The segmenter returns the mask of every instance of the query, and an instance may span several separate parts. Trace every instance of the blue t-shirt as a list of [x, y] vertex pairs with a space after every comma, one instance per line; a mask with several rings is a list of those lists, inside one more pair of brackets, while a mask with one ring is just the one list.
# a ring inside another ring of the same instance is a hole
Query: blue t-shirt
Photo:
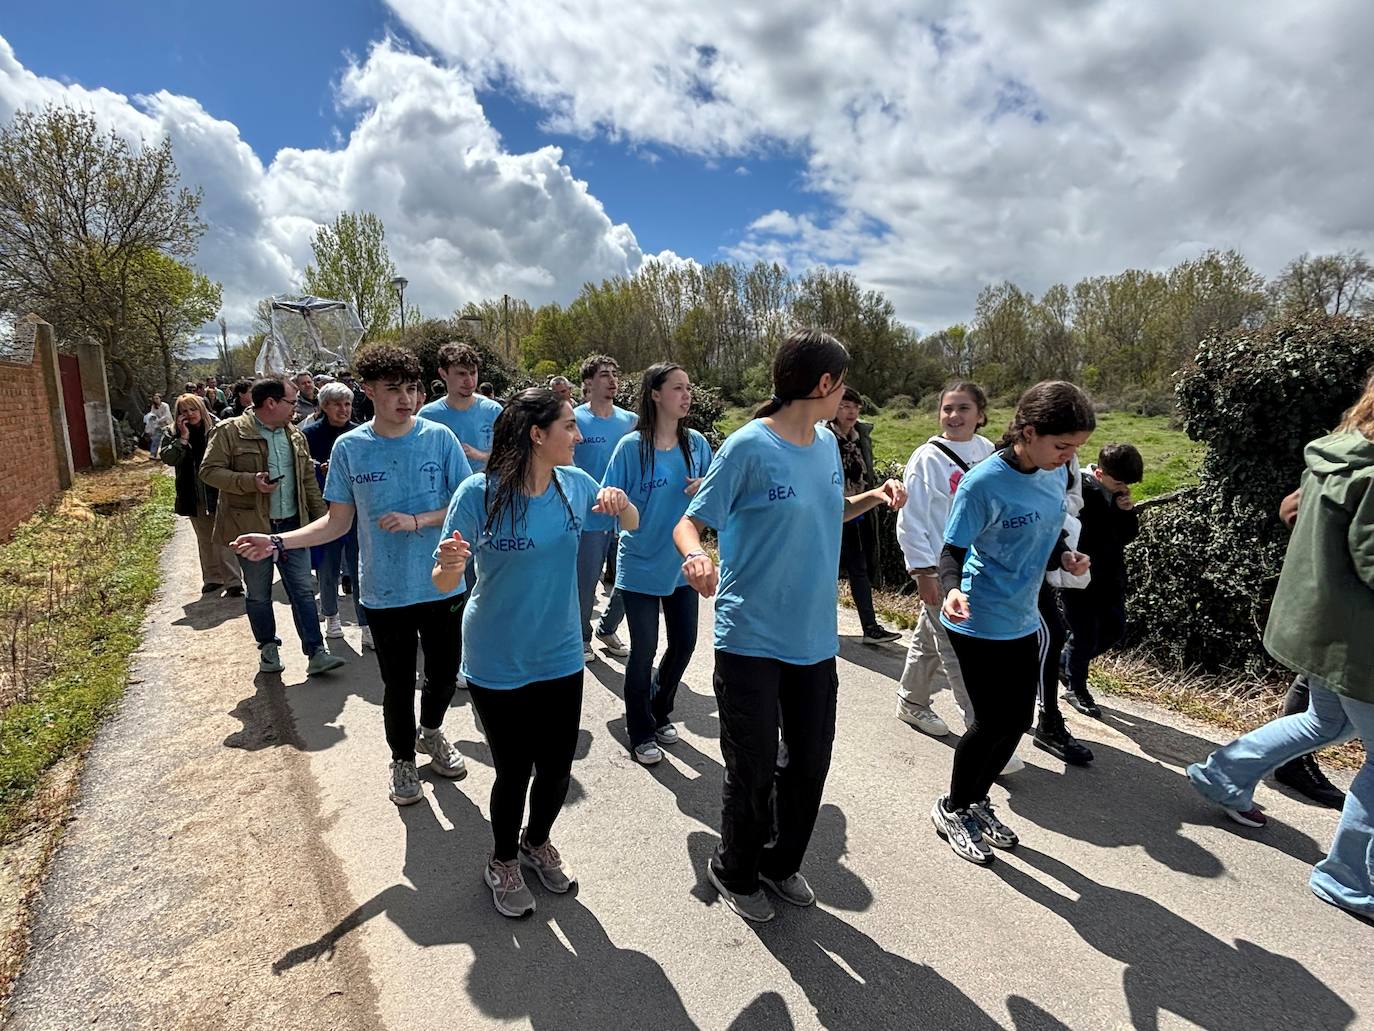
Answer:
[[360, 601], [366, 608], [397, 608], [454, 596], [463, 592], [463, 584], [449, 594], [440, 594], [432, 584], [433, 555], [439, 540], [439, 528], [431, 526], [414, 531], [382, 531], [377, 521], [390, 511], [413, 515], [445, 508], [462, 481], [471, 474], [469, 464], [453, 434], [444, 427], [417, 418], [411, 431], [403, 437], [391, 438], [376, 435], [371, 421], [339, 437], [333, 447], [324, 492], [325, 501], [351, 504], [357, 508], [356, 526], [359, 536]]
[[715, 649], [741, 655], [772, 658], [795, 665], [812, 665], [837, 655], [837, 576], [844, 510], [843, 478], [836, 438], [827, 428], [816, 428], [813, 444], [804, 448], [786, 441], [758, 419], [737, 430], [724, 443], [685, 512], [719, 531], [720, 581], [715, 603]]
[[528, 498], [528, 510], [515, 527], [510, 512], [503, 514], [500, 525], [487, 532], [486, 473], [466, 479], [452, 499], [439, 540], [448, 538], [456, 528], [470, 545], [478, 576], [463, 616], [462, 675], [475, 686], [504, 690], [575, 674], [584, 667], [576, 568], [580, 532], [596, 502], [598, 484], [574, 466], [555, 469], [563, 496], [551, 485], [541, 496]]
[[1062, 531], [1067, 504], [1064, 470], [1056, 469], [1021, 472], [996, 455], [974, 466], [958, 483], [945, 531], [945, 542], [967, 550], [960, 588], [969, 598], [970, 618], [961, 624], [950, 623], [942, 614], [941, 621], [951, 631], [975, 637], [997, 640], [1017, 639], [1035, 633], [1039, 623], [1037, 597], [1049, 558]]
[[[620, 440], [637, 425], [637, 415], [613, 405], [612, 414], [605, 419], [596, 417], [587, 403], [573, 409], [582, 441], [575, 447], [574, 464], [589, 475], [599, 484], [603, 479], [614, 451]], [[608, 516], [597, 514], [592, 517], [584, 527], [585, 531], [603, 531], [615, 529], [616, 520]]]
[[[473, 395], [474, 402], [467, 410], [458, 410], [451, 406], [444, 397], [422, 406], [418, 414], [420, 418], [437, 422], [448, 427], [460, 442], [488, 454], [491, 449], [494, 423], [503, 410], [501, 405], [493, 400], [480, 395]], [[482, 471], [485, 467], [485, 460], [469, 459], [470, 465], [474, 472]]]
[[[638, 510], [641, 519], [636, 531], [622, 531], [619, 537], [615, 586], [621, 589], [656, 596], [667, 596], [687, 582], [681, 570], [682, 560], [673, 543], [672, 532], [686, 510], [690, 497], [684, 492], [689, 475], [681, 447], [655, 451], [652, 471], [644, 469], [641, 460], [639, 431], [633, 431], [620, 439], [602, 482], [603, 487], [617, 487], [623, 490]], [[704, 436], [695, 430], [687, 430], [693, 464], [690, 478], [702, 477], [711, 463], [712, 451]]]

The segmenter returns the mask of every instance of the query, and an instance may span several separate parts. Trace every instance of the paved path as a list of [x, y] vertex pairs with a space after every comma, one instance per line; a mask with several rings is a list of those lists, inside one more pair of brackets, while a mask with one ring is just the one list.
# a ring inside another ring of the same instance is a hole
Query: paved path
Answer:
[[1222, 821], [1192, 793], [1180, 769], [1209, 750], [1208, 731], [1151, 708], [1112, 701], [1100, 724], [1073, 717], [1074, 729], [1099, 755], [1091, 770], [1068, 769], [1026, 744], [1027, 768], [994, 789], [1025, 844], [984, 870], [963, 863], [933, 836], [926, 813], [948, 779], [951, 740], [928, 739], [891, 716], [902, 651], [863, 647], [844, 612], [839, 731], [825, 803], [805, 868], [821, 904], [753, 928], [726, 911], [703, 882], [703, 862], [716, 841], [721, 768], [708, 648], [700, 650], [679, 697], [681, 741], [655, 769], [638, 768], [625, 752], [619, 662], [598, 661], [588, 669], [575, 785], [554, 837], [583, 882], [577, 897], [554, 897], [536, 887], [539, 912], [520, 923], [499, 918], [478, 878], [490, 845], [485, 810], [493, 772], [467, 698], [460, 691], [446, 724], [472, 769], [460, 783], [425, 777], [426, 803], [399, 810], [387, 800], [379, 682], [350, 625], [344, 675], [306, 681], [298, 646], [287, 636], [285, 675], [258, 678], [241, 606], [197, 597], [194, 542], [184, 522], [165, 559], [169, 584], [153, 608], [136, 684], [89, 760], [82, 804], [54, 869], [9, 1018], [16, 1029], [109, 1026], [764, 1029], [1204, 1027], [1325, 1029], [1362, 1025], [1374, 1011], [1374, 929], [1315, 900], [1305, 880], [1332, 833], [1337, 816], [1265, 787], [1258, 796], [1274, 819], [1262, 833]]

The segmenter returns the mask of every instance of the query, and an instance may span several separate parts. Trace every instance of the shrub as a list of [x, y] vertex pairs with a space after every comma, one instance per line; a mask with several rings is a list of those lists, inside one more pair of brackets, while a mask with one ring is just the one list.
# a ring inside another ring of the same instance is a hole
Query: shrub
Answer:
[[1188, 436], [1208, 444], [1198, 485], [1169, 504], [1142, 512], [1140, 536], [1127, 553], [1133, 584], [1128, 639], [1157, 660], [1180, 667], [1258, 671], [1270, 665], [1260, 641], [1289, 536], [1277, 519], [1278, 502], [1298, 485], [1304, 466], [1301, 452], [1306, 443], [1328, 432], [1358, 395], [1374, 358], [1374, 321], [1316, 313], [1263, 329], [1236, 331], [1200, 342], [1195, 361], [1178, 381], [1176, 397]]
[[910, 395], [903, 394], [897, 394], [888, 398], [884, 407], [889, 412], [894, 413], [904, 411], [910, 411], [914, 409], [915, 403]]
[[450, 340], [465, 340], [473, 345], [481, 357], [480, 380], [492, 383], [496, 395], [506, 397], [514, 381], [514, 370], [499, 354], [471, 338], [469, 331], [453, 320], [430, 319], [408, 328], [399, 342], [416, 353], [422, 367], [422, 382], [427, 384], [438, 377], [437, 362], [439, 349]]

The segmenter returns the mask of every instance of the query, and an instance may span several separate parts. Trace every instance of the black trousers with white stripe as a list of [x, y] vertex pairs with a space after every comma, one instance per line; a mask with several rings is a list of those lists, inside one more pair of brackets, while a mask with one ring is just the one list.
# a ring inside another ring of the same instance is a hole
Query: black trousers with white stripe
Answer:
[[1064, 724], [1059, 707], [1059, 683], [1061, 656], [1067, 637], [1067, 627], [1061, 608], [1058, 589], [1042, 582], [1038, 598], [1040, 622], [1037, 638], [1039, 650], [1039, 685], [1037, 697], [1037, 709], [1041, 725], [1050, 727]]

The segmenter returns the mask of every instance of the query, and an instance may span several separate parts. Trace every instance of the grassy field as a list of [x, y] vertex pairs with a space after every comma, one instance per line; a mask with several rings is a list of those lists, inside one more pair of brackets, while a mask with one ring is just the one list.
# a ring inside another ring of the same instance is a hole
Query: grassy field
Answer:
[[[1101, 445], [1112, 442], [1132, 443], [1140, 450], [1145, 462], [1145, 478], [1134, 492], [1138, 501], [1194, 484], [1206, 445], [1192, 441], [1180, 430], [1170, 428], [1168, 418], [1140, 416], [1112, 411], [1099, 416], [1098, 427], [1082, 453], [1087, 461], [1092, 461]], [[939, 430], [935, 413], [885, 410], [863, 419], [874, 424], [873, 438], [875, 458], [879, 463], [892, 462], [905, 463], [914, 449]], [[1008, 423], [1012, 412], [1008, 409], [991, 409], [985, 435], [995, 438]], [[736, 408], [728, 411], [718, 427], [727, 434], [742, 425], [751, 415], [746, 409]]]

